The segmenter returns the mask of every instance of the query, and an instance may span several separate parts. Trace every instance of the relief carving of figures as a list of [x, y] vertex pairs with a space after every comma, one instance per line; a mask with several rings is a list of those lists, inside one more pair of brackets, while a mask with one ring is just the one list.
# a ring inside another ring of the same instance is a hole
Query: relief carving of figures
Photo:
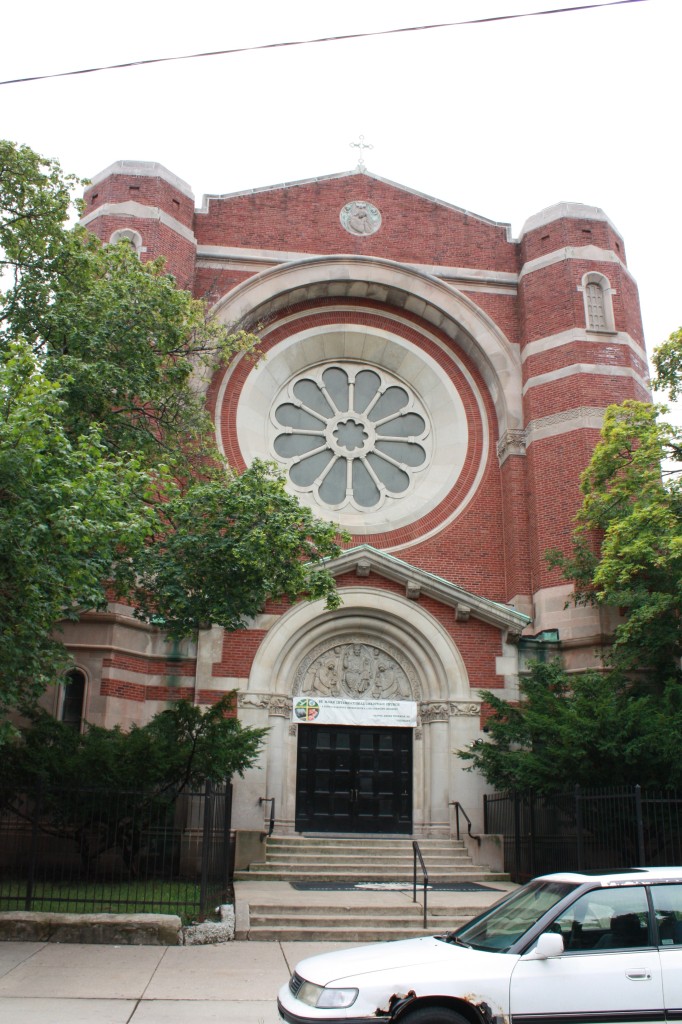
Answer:
[[309, 686], [304, 691], [325, 696], [340, 696], [339, 672], [338, 657], [331, 653], [318, 660], [311, 668], [312, 678]]
[[363, 696], [369, 688], [373, 678], [373, 660], [367, 648], [361, 644], [353, 644], [346, 648], [343, 659], [343, 683], [346, 690], [352, 695]]
[[404, 674], [398, 665], [388, 657], [384, 656], [377, 661], [373, 692], [373, 696], [383, 699], [411, 699], [411, 694]]
[[299, 669], [294, 686], [294, 693], [361, 699], [386, 699], [413, 700], [414, 687], [405, 669], [391, 653], [372, 644], [356, 639], [349, 643], [334, 646], [320, 652], [319, 648], [306, 658]]

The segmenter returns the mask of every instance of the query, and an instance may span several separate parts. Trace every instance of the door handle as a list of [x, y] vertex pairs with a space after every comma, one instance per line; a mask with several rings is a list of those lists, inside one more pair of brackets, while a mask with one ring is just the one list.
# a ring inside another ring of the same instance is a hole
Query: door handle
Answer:
[[624, 973], [629, 980], [637, 981], [642, 980], [651, 980], [652, 976], [650, 971], [644, 967], [639, 969], [633, 969]]

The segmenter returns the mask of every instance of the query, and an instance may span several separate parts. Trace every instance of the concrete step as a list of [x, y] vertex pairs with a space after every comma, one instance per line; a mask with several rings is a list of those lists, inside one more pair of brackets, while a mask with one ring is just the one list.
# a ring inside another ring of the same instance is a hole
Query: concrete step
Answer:
[[[293, 921], [328, 919], [332, 912], [329, 907], [313, 905], [304, 907], [300, 905], [249, 904], [251, 922], [282, 918], [285, 923]], [[418, 904], [407, 902], [401, 905], [387, 906], [376, 905], [335, 907], [334, 911], [354, 920], [375, 920], [379, 918], [389, 924], [391, 918], [402, 922], [409, 919], [422, 920], [422, 907]], [[480, 912], [480, 908], [462, 906], [455, 911], [446, 907], [429, 907], [429, 917], [465, 922]]]
[[411, 927], [407, 926], [388, 928], [339, 925], [335, 927], [329, 926], [317, 929], [301, 927], [294, 925], [273, 928], [256, 926], [249, 929], [249, 940], [255, 941], [348, 942], [363, 944], [381, 941], [389, 941], [437, 934], [448, 928], [435, 926], [424, 929], [416, 924]]
[[[473, 917], [483, 908], [457, 900], [454, 905], [429, 908], [427, 929], [423, 928], [421, 874], [418, 870], [418, 903], [405, 898], [405, 891], [411, 894], [413, 882], [413, 851], [411, 838], [273, 836], [268, 839], [264, 852], [265, 863], [252, 863], [249, 870], [235, 872], [236, 882], [303, 882], [331, 887], [328, 902], [307, 901], [303, 892], [268, 904], [264, 887], [258, 889], [257, 903], [250, 903], [247, 890], [242, 895], [249, 905], [248, 924], [243, 934], [253, 940], [363, 942], [386, 941], [453, 930]], [[457, 885], [468, 882], [485, 885], [499, 881], [508, 881], [508, 876], [474, 865], [462, 841], [437, 839], [419, 840], [431, 883]], [[380, 886], [364, 898], [362, 888], [349, 891], [347, 901], [344, 890], [333, 892], [334, 885], [364, 883]], [[395, 887], [403, 890], [396, 898]], [[378, 905], [382, 902], [385, 891], [386, 905]], [[491, 892], [491, 903], [498, 896]]]
[[[303, 854], [293, 851], [267, 850], [267, 862], [281, 864], [293, 863], [298, 864], [321, 864], [333, 862], [339, 864], [371, 864], [375, 863], [394, 864], [407, 864], [412, 865], [413, 859], [411, 855], [399, 851], [388, 853], [377, 851], [335, 852], [331, 850], [320, 852], [307, 851]], [[464, 853], [459, 851], [453, 854], [449, 853], [429, 854], [427, 866], [442, 864], [471, 864], [470, 858]]]
[[321, 906], [279, 905], [251, 904], [250, 911], [249, 936], [250, 940], [369, 942], [386, 941], [423, 935], [429, 935], [455, 929], [475, 916], [476, 908], [458, 908], [456, 912], [449, 908], [439, 907], [429, 911], [426, 928], [423, 927], [423, 909], [418, 903], [395, 906], [380, 906], [372, 905], [328, 908]]
[[[413, 877], [412, 871], [398, 871], [392, 868], [386, 870], [365, 868], [360, 872], [336, 871], [332, 869], [294, 869], [288, 870], [265, 864], [255, 865], [247, 871], [236, 871], [234, 877], [236, 881], [295, 881], [339, 883], [372, 882], [394, 882], [412, 886]], [[508, 874], [483, 872], [472, 867], [463, 867], [459, 869], [445, 869], [429, 874], [429, 883], [450, 883], [454, 884], [469, 882], [484, 884], [495, 881], [509, 881]]]
[[[303, 840], [287, 839], [271, 836], [266, 843], [266, 849], [273, 852], [304, 853], [308, 851], [321, 852], [331, 851], [336, 852], [344, 850], [381, 853], [379, 854], [398, 853], [412, 857], [413, 853], [412, 841], [406, 842], [399, 840], [388, 842], [381, 840], [359, 840], [355, 843], [347, 840]], [[444, 854], [467, 854], [465, 845], [459, 841], [447, 842], [432, 840], [428, 844], [421, 842], [419, 847], [423, 855]]]

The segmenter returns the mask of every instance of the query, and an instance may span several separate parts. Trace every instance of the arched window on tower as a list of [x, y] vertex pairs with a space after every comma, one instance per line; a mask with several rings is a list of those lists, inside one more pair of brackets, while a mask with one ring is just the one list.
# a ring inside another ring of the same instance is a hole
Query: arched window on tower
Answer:
[[85, 690], [85, 676], [82, 671], [75, 669], [67, 673], [63, 685], [63, 694], [60, 718], [62, 722], [80, 731], [83, 717]]
[[583, 276], [581, 285], [578, 290], [583, 293], [586, 327], [588, 331], [615, 333], [615, 326], [612, 298], [614, 291], [611, 287], [608, 279], [602, 273], [590, 272]]
[[142, 243], [142, 237], [140, 233], [132, 229], [119, 229], [112, 234], [109, 240], [110, 245], [123, 241], [127, 242], [135, 251], [139, 257], [144, 250]]

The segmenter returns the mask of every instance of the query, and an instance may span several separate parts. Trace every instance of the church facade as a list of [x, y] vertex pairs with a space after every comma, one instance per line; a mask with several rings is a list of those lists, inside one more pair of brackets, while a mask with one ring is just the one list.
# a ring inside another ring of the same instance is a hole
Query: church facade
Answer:
[[594, 666], [613, 627], [606, 612], [568, 603], [571, 588], [545, 561], [548, 548], [570, 549], [573, 518], [580, 504], [579, 477], [596, 443], [605, 407], [626, 398], [648, 399], [647, 369], [636, 286], [627, 268], [623, 240], [601, 209], [565, 202], [530, 216], [516, 240], [508, 227], [370, 174], [364, 170], [208, 198], [197, 209], [190, 187], [159, 164], [121, 161], [97, 175], [86, 193], [83, 223], [106, 242], [126, 237], [144, 259], [163, 255], [179, 286], [207, 299], [219, 319], [258, 331], [263, 359], [239, 358], [200, 380], [224, 456], [238, 469], [261, 457], [279, 464], [290, 491], [320, 516], [340, 524], [353, 538], [332, 566], [343, 602], [335, 612], [313, 603], [268, 607], [242, 631], [202, 630], [197, 639], [176, 645], [118, 605], [65, 628], [82, 688], [82, 717], [107, 726], [143, 722], [179, 696], [207, 704], [235, 688], [242, 722], [270, 727], [260, 765], [235, 784], [235, 828], [258, 830], [274, 797], [276, 831], [449, 835], [457, 800], [480, 828], [482, 782], [455, 754], [480, 735], [485, 722], [482, 688], [513, 700], [529, 657], [560, 656], [569, 671]]

